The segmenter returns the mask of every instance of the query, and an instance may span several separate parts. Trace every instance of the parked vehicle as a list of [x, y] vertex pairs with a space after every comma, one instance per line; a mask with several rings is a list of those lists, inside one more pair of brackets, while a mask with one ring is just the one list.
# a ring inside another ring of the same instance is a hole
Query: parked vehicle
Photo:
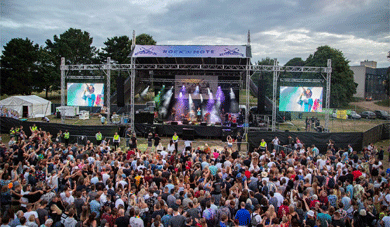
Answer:
[[367, 102], [368, 101], [372, 101], [372, 96], [369, 96], [365, 98]]
[[376, 118], [380, 119], [389, 120], [390, 118], [390, 116], [388, 112], [386, 111], [379, 110], [375, 110]]
[[376, 118], [376, 114], [374, 112], [370, 111], [364, 111], [360, 114], [361, 116], [361, 118], [371, 119], [375, 119]]
[[348, 119], [361, 119], [361, 115], [357, 114], [355, 111], [351, 111], [349, 115], [348, 113]]

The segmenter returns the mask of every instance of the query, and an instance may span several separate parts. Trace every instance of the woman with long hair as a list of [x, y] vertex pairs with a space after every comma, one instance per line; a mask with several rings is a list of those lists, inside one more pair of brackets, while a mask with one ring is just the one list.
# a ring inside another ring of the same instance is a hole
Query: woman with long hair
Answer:
[[86, 219], [83, 223], [83, 227], [97, 227], [96, 214], [97, 213], [93, 212], [89, 215], [88, 219]]

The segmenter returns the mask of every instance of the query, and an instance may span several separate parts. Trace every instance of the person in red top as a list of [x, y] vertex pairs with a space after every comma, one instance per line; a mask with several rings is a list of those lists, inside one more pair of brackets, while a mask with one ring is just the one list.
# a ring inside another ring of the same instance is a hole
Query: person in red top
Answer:
[[105, 219], [107, 223], [108, 223], [110, 227], [114, 227], [115, 222], [115, 218], [114, 217], [111, 213], [111, 208], [109, 206], [105, 206], [105, 211], [102, 216], [101, 219], [101, 220]]
[[133, 149], [129, 149], [127, 152], [126, 160], [127, 159], [128, 161], [131, 157], [131, 156], [135, 154], [134, 150]]
[[317, 195], [313, 195], [312, 197], [313, 199], [310, 203], [310, 207], [309, 205], [310, 208], [314, 207], [316, 203], [320, 203], [320, 201], [318, 199]]
[[328, 199], [327, 194], [325, 190], [321, 191], [319, 198], [319, 200], [321, 204], [321, 206], [327, 206], [327, 208], [329, 203]]
[[360, 170], [356, 169], [355, 168], [353, 172], [352, 173], [354, 182], [355, 180], [356, 182], [356, 179], [360, 177], [362, 174]]
[[279, 207], [278, 212], [278, 217], [281, 218], [284, 216], [287, 216], [289, 213], [289, 204], [288, 200], [284, 200], [282, 205]]

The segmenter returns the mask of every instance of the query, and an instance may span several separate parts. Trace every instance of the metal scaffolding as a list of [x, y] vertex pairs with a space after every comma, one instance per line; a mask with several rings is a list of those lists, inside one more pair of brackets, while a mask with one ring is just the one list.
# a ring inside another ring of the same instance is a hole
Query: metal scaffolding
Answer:
[[[327, 59], [327, 67], [319, 67], [297, 66], [279, 66], [276, 57], [274, 60], [274, 65], [252, 65], [250, 70], [254, 71], [252, 75], [257, 72], [273, 72], [273, 88], [272, 105], [273, 103], [272, 112], [272, 131], [276, 131], [276, 124], [277, 102], [277, 92], [278, 80], [281, 72], [300, 73], [319, 73], [323, 77], [326, 82], [326, 95], [325, 108], [328, 110], [330, 107], [330, 99], [331, 77], [332, 70], [331, 63], [331, 59]], [[324, 128], [327, 133], [329, 130], [329, 115], [327, 112], [325, 115], [325, 123]], [[291, 82], [304, 81], [304, 79], [295, 78], [289, 79], [291, 78], [285, 78], [284, 81], [287, 82]], [[309, 82], [319, 82], [323, 80], [317, 79], [313, 79]], [[326, 74], [326, 76], [323, 75]]]
[[[65, 106], [65, 85], [66, 87], [65, 80], [68, 79], [79, 80], [104, 79], [104, 76], [80, 76], [66, 75], [66, 72], [71, 71], [89, 70], [92, 71], [103, 71], [106, 75], [106, 87], [107, 91], [106, 93], [107, 115], [107, 119], [110, 119], [110, 104], [111, 74], [111, 59], [109, 56], [107, 59], [107, 63], [98, 65], [65, 65], [65, 59], [63, 56], [61, 59], [60, 72], [61, 70], [61, 107]], [[65, 123], [65, 113], [61, 110], [61, 123]]]

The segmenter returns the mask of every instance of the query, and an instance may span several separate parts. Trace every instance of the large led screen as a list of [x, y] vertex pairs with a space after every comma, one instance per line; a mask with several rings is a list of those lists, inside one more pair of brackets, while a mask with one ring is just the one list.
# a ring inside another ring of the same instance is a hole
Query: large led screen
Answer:
[[70, 106], [101, 106], [101, 108], [104, 104], [104, 84], [102, 83], [68, 83], [67, 86], [67, 105]]
[[323, 94], [323, 87], [294, 87], [280, 86], [280, 92], [279, 111], [307, 112], [322, 112]]

